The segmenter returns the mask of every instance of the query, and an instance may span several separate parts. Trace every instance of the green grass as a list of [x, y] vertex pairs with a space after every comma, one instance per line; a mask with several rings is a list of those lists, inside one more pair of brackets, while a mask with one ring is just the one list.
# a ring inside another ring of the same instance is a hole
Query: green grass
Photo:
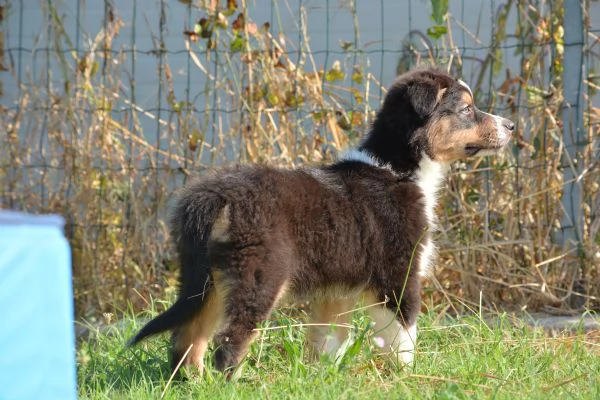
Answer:
[[[283, 313], [278, 313], [268, 326], [281, 328], [264, 331], [253, 345], [236, 378], [229, 382], [209, 366], [203, 378], [171, 382], [165, 393], [165, 399], [278, 399], [283, 398], [312, 399], [387, 399], [414, 398], [461, 399], [472, 398], [525, 399], [600, 398], [600, 346], [598, 335], [572, 334], [551, 338], [539, 329], [515, 326], [507, 316], [496, 316], [493, 323], [487, 323], [476, 316], [457, 318], [441, 317], [433, 312], [420, 316], [420, 330], [415, 364], [411, 368], [399, 369], [391, 366], [372, 352], [371, 340], [372, 332], [369, 322], [363, 315], [355, 315], [353, 339], [342, 356], [336, 360], [308, 361], [304, 353], [304, 330], [294, 325], [302, 322]], [[133, 349], [126, 349], [123, 344], [142, 324], [134, 318], [91, 335], [89, 339], [78, 346], [78, 377], [80, 398], [99, 399], [159, 399], [167, 384], [170, 374], [167, 356], [169, 342], [166, 336], [153, 338]]]

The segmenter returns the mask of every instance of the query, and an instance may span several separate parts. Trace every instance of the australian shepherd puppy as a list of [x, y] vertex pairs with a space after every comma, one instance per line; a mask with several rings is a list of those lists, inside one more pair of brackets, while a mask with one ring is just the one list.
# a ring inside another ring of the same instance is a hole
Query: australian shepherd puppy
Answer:
[[281, 169], [257, 165], [247, 165], [221, 171], [191, 182], [179, 194], [170, 224], [180, 263], [180, 290], [178, 300], [166, 311], [149, 322], [132, 340], [134, 344], [149, 336], [168, 330], [172, 331], [172, 363], [195, 366], [202, 371], [209, 340], [213, 337], [215, 368], [229, 373], [241, 361], [257, 333], [255, 327], [266, 319], [285, 293], [311, 301], [308, 341], [314, 353], [334, 354], [346, 338], [350, 312], [359, 300], [366, 302], [382, 352], [402, 363], [412, 363], [417, 335], [416, 322], [420, 307], [420, 278], [428, 272], [436, 253], [431, 234], [436, 230], [436, 194], [442, 185], [452, 162], [466, 157], [496, 154], [508, 143], [515, 126], [512, 121], [478, 110], [468, 84], [436, 69], [416, 69], [398, 77], [389, 90], [370, 130], [358, 148], [347, 152], [333, 165], [316, 168]]

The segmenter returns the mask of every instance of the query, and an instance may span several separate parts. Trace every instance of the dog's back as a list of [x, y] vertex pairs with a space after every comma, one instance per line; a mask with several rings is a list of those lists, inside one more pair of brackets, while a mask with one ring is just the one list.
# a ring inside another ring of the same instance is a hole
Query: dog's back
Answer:
[[[414, 249], [426, 228], [422, 195], [415, 184], [399, 177], [389, 170], [383, 170], [364, 163], [344, 161], [325, 168], [287, 170], [258, 166], [240, 167], [192, 182], [181, 191], [171, 221], [171, 231], [176, 243], [181, 265], [181, 284], [179, 300], [166, 312], [149, 323], [133, 340], [132, 345], [148, 336], [167, 330], [175, 330], [175, 350], [172, 359], [177, 361], [187, 349], [177, 345], [177, 337], [190, 337], [184, 330], [195, 330], [199, 322], [194, 320], [210, 298], [209, 293], [219, 286], [228, 292], [218, 300], [225, 304], [216, 305], [212, 300], [211, 307], [220, 308], [223, 315], [213, 316], [224, 326], [247, 326], [246, 337], [268, 314], [285, 291], [296, 297], [309, 298], [315, 293], [325, 296], [342, 288], [350, 293], [369, 291], [380, 301], [384, 301], [387, 292], [418, 292], [417, 273], [413, 258]], [[237, 353], [222, 362], [224, 369], [240, 361]], [[407, 291], [405, 276], [415, 275]], [[405, 317], [413, 322], [417, 313], [407, 313]]]

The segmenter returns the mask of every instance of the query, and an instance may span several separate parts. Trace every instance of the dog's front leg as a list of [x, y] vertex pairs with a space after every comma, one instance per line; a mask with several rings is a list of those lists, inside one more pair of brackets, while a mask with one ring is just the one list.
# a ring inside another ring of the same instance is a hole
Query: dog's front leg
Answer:
[[352, 309], [356, 303], [356, 298], [352, 297], [346, 298], [316, 298], [311, 302], [310, 321], [308, 332], [309, 351], [312, 358], [317, 359], [322, 355], [327, 355], [334, 358], [343, 341], [347, 338]]
[[379, 348], [382, 353], [390, 356], [391, 360], [400, 362], [402, 364], [411, 364], [413, 361], [416, 342], [417, 332], [416, 322], [410, 325], [405, 326], [394, 312], [384, 306], [376, 306], [369, 308], [369, 314], [372, 320], [375, 324], [374, 329], [375, 332], [374, 337], [375, 345]]
[[366, 293], [364, 301], [367, 306], [368, 313], [374, 325], [374, 343], [381, 353], [389, 357], [390, 361], [400, 365], [408, 365], [413, 363], [417, 336], [416, 318], [420, 304], [417, 291], [417, 295], [410, 299], [404, 298], [405, 303], [404, 312], [404, 316], [400, 311], [401, 307], [394, 301], [387, 297], [383, 300], [371, 293]]

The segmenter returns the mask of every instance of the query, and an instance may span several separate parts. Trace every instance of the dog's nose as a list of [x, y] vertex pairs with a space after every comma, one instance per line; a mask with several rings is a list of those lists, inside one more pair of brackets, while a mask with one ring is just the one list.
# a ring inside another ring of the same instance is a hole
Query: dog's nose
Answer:
[[508, 130], [512, 132], [515, 128], [515, 123], [507, 119], [505, 119], [503, 123], [503, 126]]

